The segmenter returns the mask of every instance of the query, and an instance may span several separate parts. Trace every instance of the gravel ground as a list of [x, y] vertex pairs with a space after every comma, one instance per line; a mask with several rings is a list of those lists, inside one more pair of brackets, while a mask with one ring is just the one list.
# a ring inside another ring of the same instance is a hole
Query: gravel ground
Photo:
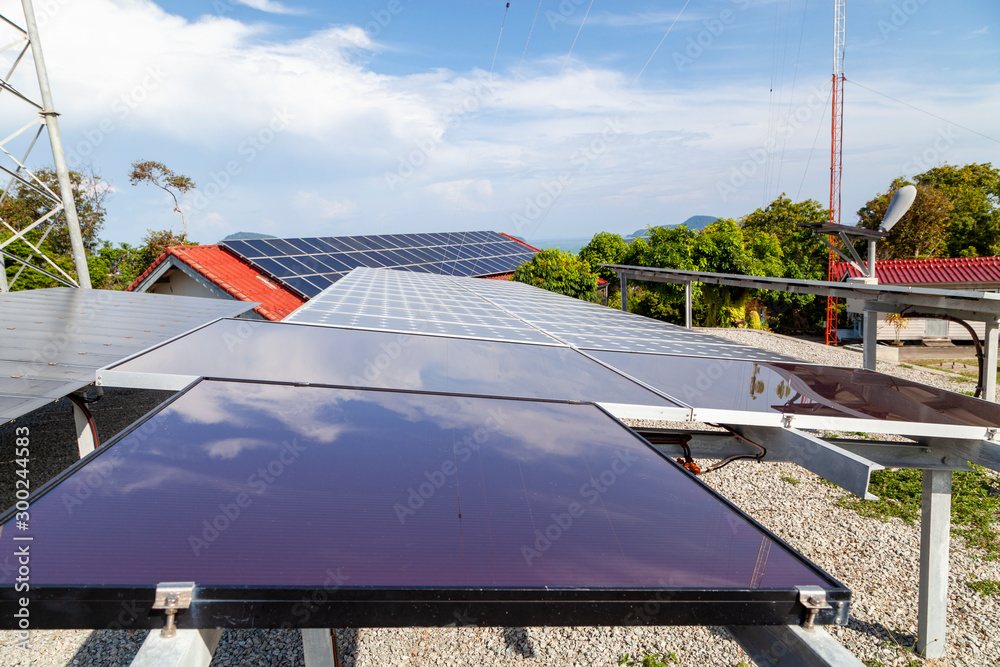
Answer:
[[[1000, 579], [1000, 561], [988, 561], [957, 539], [952, 541], [949, 598], [948, 652], [944, 661], [923, 661], [906, 649], [916, 631], [919, 528], [894, 520], [888, 523], [866, 518], [834, 505], [845, 492], [823, 484], [811, 473], [789, 462], [732, 464], [702, 479], [853, 590], [851, 624], [828, 630], [869, 665], [1000, 665], [1000, 596], [982, 597], [967, 586], [969, 579]], [[720, 628], [690, 627], [637, 628], [627, 627], [534, 628], [336, 629], [343, 665], [360, 667], [371, 665], [617, 665], [625, 654], [675, 656], [678, 665], [735, 666], [750, 659]], [[147, 633], [143, 631], [32, 631], [32, 651], [26, 656], [16, 647], [14, 633], [0, 631], [0, 665], [128, 665]], [[216, 653], [213, 665], [303, 665], [301, 638], [296, 631], [225, 631]], [[860, 368], [860, 354], [761, 332], [746, 330], [712, 330], [716, 334], [814, 362]], [[32, 464], [52, 476], [74, 460], [72, 421], [68, 406], [56, 404], [29, 418], [43, 421], [53, 447], [49, 455]], [[160, 392], [115, 392], [105, 397], [94, 411], [103, 437], [129, 424], [166, 396]], [[955, 391], [969, 391], [970, 383], [956, 381], [943, 373], [879, 363], [880, 371]], [[0, 465], [10, 467], [10, 460], [8, 427], [0, 427]]]

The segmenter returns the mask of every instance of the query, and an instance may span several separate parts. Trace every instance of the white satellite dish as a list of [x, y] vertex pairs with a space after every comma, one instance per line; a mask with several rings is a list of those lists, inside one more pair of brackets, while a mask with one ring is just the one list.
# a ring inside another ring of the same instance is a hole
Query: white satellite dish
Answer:
[[886, 232], [890, 231], [895, 224], [902, 218], [912, 205], [915, 199], [917, 191], [914, 185], [906, 185], [896, 191], [891, 200], [880, 225], [880, 230]]

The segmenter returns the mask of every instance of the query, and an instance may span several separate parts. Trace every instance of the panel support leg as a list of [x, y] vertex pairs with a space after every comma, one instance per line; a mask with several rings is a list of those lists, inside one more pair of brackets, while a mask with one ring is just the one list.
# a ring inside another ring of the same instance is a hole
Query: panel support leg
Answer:
[[627, 279], [625, 273], [618, 273], [621, 292], [621, 308], [623, 312], [628, 312], [627, 301]]
[[993, 402], [997, 402], [996, 392], [997, 386], [998, 358], [998, 341], [1000, 341], [1000, 322], [994, 320], [985, 322], [984, 360], [983, 399]]
[[184, 629], [177, 630], [175, 636], [168, 638], [163, 637], [160, 630], [152, 630], [132, 662], [130, 667], [209, 667], [214, 653], [222, 633], [221, 629], [200, 630]]
[[335, 635], [330, 628], [323, 629], [301, 629], [301, 633], [303, 645], [305, 667], [335, 667], [339, 665]]
[[73, 408], [73, 413], [77, 436], [80, 456], [82, 458], [94, 450], [96, 442], [96, 438], [87, 415], [81, 407], [74, 401], [70, 401]]
[[918, 623], [916, 651], [926, 658], [942, 658], [945, 652], [945, 640], [948, 592], [949, 562], [949, 549], [952, 472], [943, 470], [924, 470], [922, 486], [921, 537], [918, 614]]
[[691, 281], [684, 284], [685, 292], [685, 327], [689, 329], [693, 328], [693, 308], [692, 285]]
[[863, 368], [869, 370], [876, 370], [877, 350], [878, 313], [868, 309], [866, 304], [863, 313]]
[[807, 630], [799, 626], [727, 626], [726, 630], [749, 655], [755, 664], [761, 667], [773, 667], [777, 665], [792, 665], [806, 667], [864, 667], [862, 663], [833, 637], [819, 627]]

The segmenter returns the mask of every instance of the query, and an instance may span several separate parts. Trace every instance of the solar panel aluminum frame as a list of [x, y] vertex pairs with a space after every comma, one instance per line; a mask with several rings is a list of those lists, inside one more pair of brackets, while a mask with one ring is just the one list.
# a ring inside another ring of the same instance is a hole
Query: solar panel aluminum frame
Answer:
[[[810, 612], [801, 602], [800, 592], [794, 589], [601, 588], [348, 587], [333, 572], [322, 586], [207, 586], [194, 588], [190, 608], [179, 610], [174, 618], [178, 629], [236, 629], [346, 627], [476, 627], [616, 625], [621, 626], [700, 625], [799, 625], [809, 620]], [[17, 629], [21, 598], [29, 595], [32, 629], [162, 629], [166, 614], [153, 608], [156, 586], [32, 586], [29, 593], [16, 591], [14, 586], [0, 587], [0, 629]], [[707, 485], [708, 493], [830, 584], [824, 591], [829, 608], [817, 610], [811, 620], [817, 625], [847, 625], [851, 603], [851, 590]], [[29, 499], [30, 505], [106, 452], [204, 380], [200, 379], [129, 426], [99, 449], [93, 451], [36, 490]], [[678, 466], [674, 460], [598, 405], [594, 406], [669, 465]], [[535, 403], [577, 404], [571, 401], [497, 398]], [[18, 509], [14, 506], [0, 515], [0, 526], [14, 517]], [[422, 393], [442, 395], [436, 392], [406, 392], [374, 389], [365, 391], [405, 394]], [[259, 384], [290, 385], [295, 383], [263, 382]]]

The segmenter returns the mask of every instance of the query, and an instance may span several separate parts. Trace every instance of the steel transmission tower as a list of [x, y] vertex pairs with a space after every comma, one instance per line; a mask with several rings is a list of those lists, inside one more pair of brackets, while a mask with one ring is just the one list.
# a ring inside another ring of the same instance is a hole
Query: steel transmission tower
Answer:
[[[830, 184], [830, 223], [840, 224], [841, 216], [842, 133], [845, 36], [846, 0], [834, 0], [835, 7], [833, 51], [831, 151]], [[837, 299], [828, 296], [826, 324], [826, 345], [837, 343]], [[828, 256], [828, 280], [836, 281], [834, 266], [836, 259], [836, 253], [831, 249]]]
[[[35, 220], [19, 229], [0, 216], [0, 292], [8, 291], [24, 271], [39, 271], [65, 284], [86, 288], [91, 286], [82, 236], [75, 206], [73, 192], [43, 56], [32, 0], [21, 0], [24, 28], [11, 17], [0, 14], [0, 21], [16, 34], [14, 41], [0, 49], [4, 53], [15, 54], [6, 75], [0, 78], [0, 96], [25, 108], [25, 124], [0, 141], [0, 170], [8, 180], [0, 196], [0, 203], [9, 196], [26, 191], [46, 202], [46, 210]], [[42, 243], [59, 223], [59, 213], [63, 213], [68, 230], [76, 272], [76, 281], [40, 249]], [[47, 130], [58, 184], [58, 194], [40, 180], [25, 164], [42, 133]], [[14, 77], [29, 51], [34, 64], [38, 88], [38, 101], [26, 90], [19, 90], [14, 84]], [[17, 257], [7, 247], [19, 241], [29, 248], [28, 258]], [[13, 279], [8, 284], [4, 259], [20, 264]], [[38, 229], [42, 236], [32, 242], [27, 236], [28, 232]], [[30, 261], [38, 256], [44, 268], [37, 267]]]

